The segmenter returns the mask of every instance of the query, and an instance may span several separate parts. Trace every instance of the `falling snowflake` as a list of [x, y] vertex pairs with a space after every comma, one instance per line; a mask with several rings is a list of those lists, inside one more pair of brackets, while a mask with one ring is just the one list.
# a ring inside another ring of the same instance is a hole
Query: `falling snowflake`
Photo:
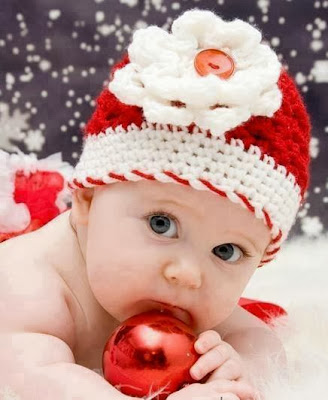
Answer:
[[41, 131], [42, 130], [29, 130], [24, 140], [24, 141], [26, 148], [30, 151], [41, 151], [43, 146], [45, 142], [45, 139]]
[[15, 151], [18, 147], [11, 141], [21, 141], [25, 139], [27, 133], [23, 132], [30, 127], [26, 121], [31, 117], [28, 113], [24, 114], [19, 109], [15, 109], [10, 116], [8, 104], [0, 102], [0, 148], [7, 151]]
[[301, 228], [302, 230], [307, 236], [312, 237], [317, 237], [320, 235], [323, 230], [323, 225], [320, 220], [318, 216], [311, 217], [307, 216], [309, 217], [304, 217], [301, 221]]
[[306, 75], [305, 75], [301, 72], [297, 72], [295, 76], [295, 80], [298, 85], [301, 85], [307, 82], [307, 78]]
[[133, 7], [137, 5], [138, 5], [138, 0], [120, 0], [121, 3], [124, 4], [128, 5], [129, 7]]
[[311, 137], [310, 142], [310, 152], [311, 158], [317, 158], [317, 157], [319, 153], [319, 139], [315, 137]]
[[270, 6], [270, 0], [258, 0], [257, 3], [258, 8], [260, 8], [262, 12], [262, 13], [266, 14], [267, 13]]
[[49, 12], [49, 17], [51, 20], [55, 20], [59, 18], [61, 15], [61, 10], [55, 9], [51, 10]]
[[312, 73], [314, 77], [314, 81], [317, 83], [327, 83], [328, 81], [328, 60], [316, 60], [312, 69], [311, 72]]
[[113, 25], [107, 24], [106, 23], [97, 27], [97, 30], [101, 35], [106, 36], [107, 36], [115, 32], [115, 25], [111, 24]]
[[[163, 2], [163, 0], [150, 0], [150, 1], [152, 5], [156, 10], [160, 10], [162, 6]], [[149, 0], [148, 0], [148, 4], [149, 4]]]

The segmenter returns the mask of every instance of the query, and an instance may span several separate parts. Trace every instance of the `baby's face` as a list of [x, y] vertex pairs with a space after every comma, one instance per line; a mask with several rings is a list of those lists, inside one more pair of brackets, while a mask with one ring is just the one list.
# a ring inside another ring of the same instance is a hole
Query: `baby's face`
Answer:
[[131, 316], [143, 311], [150, 299], [176, 305], [189, 311], [194, 319], [194, 329], [199, 332], [215, 327], [229, 316], [237, 304], [247, 283], [256, 269], [270, 240], [269, 230], [261, 220], [255, 218], [252, 213], [224, 198], [208, 191], [201, 191], [178, 184], [143, 181], [117, 183], [101, 187], [95, 189], [84, 227], [86, 239], [80, 241], [85, 258], [90, 286], [97, 300], [107, 312], [120, 322]]

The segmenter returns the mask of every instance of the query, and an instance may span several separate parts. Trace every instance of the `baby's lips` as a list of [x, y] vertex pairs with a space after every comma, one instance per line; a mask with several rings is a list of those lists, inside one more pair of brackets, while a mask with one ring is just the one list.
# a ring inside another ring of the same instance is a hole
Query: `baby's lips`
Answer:
[[165, 312], [164, 311], [168, 312], [176, 318], [185, 323], [186, 325], [191, 326], [193, 325], [193, 319], [191, 315], [188, 311], [181, 308], [180, 307], [171, 305], [160, 301], [154, 300], [150, 299], [152, 300], [147, 301], [147, 305], [149, 310], [151, 309], [155, 309], [161, 312]]
[[186, 311], [178, 307], [174, 306], [175, 307], [169, 307], [168, 311], [176, 318], [180, 320], [189, 326], [191, 325], [192, 319], [189, 313], [189, 312]]

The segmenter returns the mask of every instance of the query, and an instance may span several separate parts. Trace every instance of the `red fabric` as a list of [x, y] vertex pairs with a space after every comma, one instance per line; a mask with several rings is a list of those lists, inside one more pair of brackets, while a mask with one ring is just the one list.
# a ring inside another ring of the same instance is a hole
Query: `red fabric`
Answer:
[[[251, 145], [259, 146], [263, 154], [273, 157], [276, 163], [285, 166], [286, 170], [294, 175], [301, 190], [301, 196], [304, 197], [305, 192], [309, 185], [309, 173], [308, 168], [310, 156], [308, 151], [310, 140], [311, 125], [308, 113], [292, 77], [283, 69], [277, 83], [283, 95], [282, 105], [272, 118], [258, 116], [250, 118], [250, 120], [226, 134], [226, 139], [228, 143], [234, 138], [243, 140], [246, 152]], [[120, 102], [106, 87], [99, 95], [96, 108], [84, 130], [85, 135], [98, 134], [107, 128], [122, 125], [124, 129], [132, 123], [140, 127], [144, 119], [142, 109], [136, 106], [126, 105]], [[123, 67], [131, 61], [126, 53], [122, 60], [113, 66], [109, 79], [112, 79], [116, 70]], [[194, 124], [188, 127], [191, 134]]]
[[[110, 92], [108, 88], [104, 88], [96, 100], [97, 106], [92, 116], [84, 128], [84, 132], [90, 134], [97, 134], [101, 132], [105, 132], [106, 128], [110, 127], [114, 128], [121, 124], [125, 129], [134, 122], [139, 127], [143, 121], [143, 115], [142, 110], [138, 107], [124, 104], [117, 99], [115, 95]], [[112, 68], [110, 76], [112, 78], [116, 70], [124, 67], [129, 61], [128, 55], [126, 54], [121, 61]]]
[[23, 171], [17, 171], [15, 177], [15, 186], [14, 199], [16, 203], [25, 203], [30, 211], [31, 221], [28, 227], [21, 231], [9, 233], [0, 233], [0, 242], [16, 236], [36, 230], [60, 214], [60, 211], [55, 203], [57, 199], [58, 194], [63, 190], [65, 181], [63, 176], [59, 172], [53, 171], [37, 171], [27, 176]]
[[274, 303], [264, 302], [260, 300], [241, 297], [238, 303], [243, 308], [262, 320], [267, 324], [270, 325], [270, 322], [275, 318], [283, 315], [287, 315], [287, 312], [280, 306]]

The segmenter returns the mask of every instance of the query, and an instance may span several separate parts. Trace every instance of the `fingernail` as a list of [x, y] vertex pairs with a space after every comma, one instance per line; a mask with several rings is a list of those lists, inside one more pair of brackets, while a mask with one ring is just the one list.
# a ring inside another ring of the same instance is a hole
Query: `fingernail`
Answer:
[[197, 351], [202, 352], [204, 351], [204, 347], [202, 343], [203, 342], [197, 342], [196, 346], [197, 350]]
[[191, 370], [191, 373], [195, 379], [199, 379], [199, 375], [200, 371], [197, 367], [193, 367]]

